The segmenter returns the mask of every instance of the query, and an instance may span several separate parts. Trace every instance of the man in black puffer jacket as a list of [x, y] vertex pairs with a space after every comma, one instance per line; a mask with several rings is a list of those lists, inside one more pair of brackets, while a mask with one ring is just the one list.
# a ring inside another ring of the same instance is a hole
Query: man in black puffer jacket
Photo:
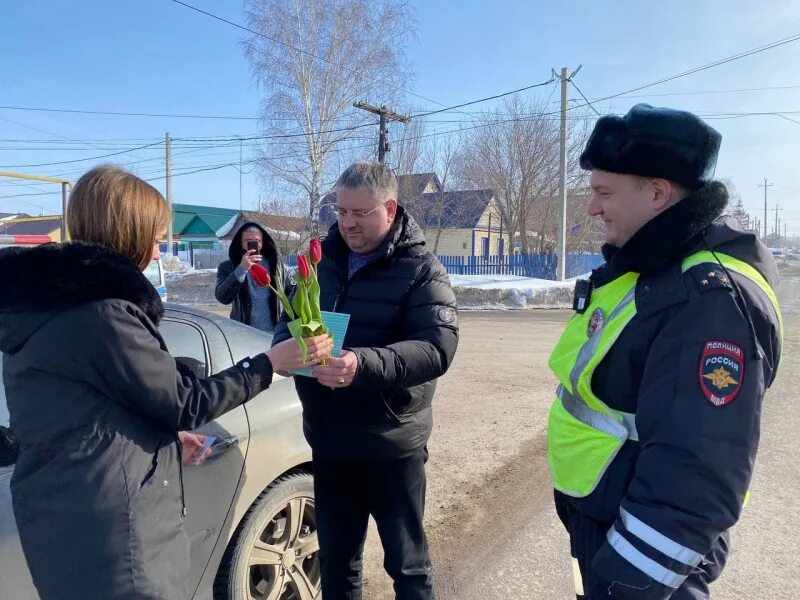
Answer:
[[[397, 205], [397, 179], [388, 167], [380, 163], [364, 161], [350, 166], [337, 181], [337, 221], [322, 244], [323, 258], [318, 269], [322, 309], [351, 315], [341, 358], [329, 360], [329, 366], [314, 369], [315, 378], [298, 377], [294, 380], [304, 408], [304, 433], [313, 450], [317, 522], [322, 564], [322, 591], [326, 600], [360, 598], [363, 546], [370, 514], [378, 525], [385, 553], [385, 566], [394, 583], [397, 599], [434, 599], [432, 568], [422, 525], [425, 491], [426, 444], [432, 431], [432, 402], [437, 379], [447, 371], [456, 351], [458, 340], [456, 301], [446, 271], [434, 255], [426, 249], [423, 233], [412, 217]], [[275, 331], [274, 344], [289, 338], [285, 317]]]

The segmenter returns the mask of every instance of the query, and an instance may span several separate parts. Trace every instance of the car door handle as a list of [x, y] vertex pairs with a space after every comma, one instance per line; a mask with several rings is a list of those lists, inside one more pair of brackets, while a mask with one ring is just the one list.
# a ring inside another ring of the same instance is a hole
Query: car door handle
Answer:
[[226, 452], [235, 447], [239, 444], [240, 440], [238, 436], [233, 435], [228, 437], [217, 439], [210, 447], [206, 458], [210, 458]]

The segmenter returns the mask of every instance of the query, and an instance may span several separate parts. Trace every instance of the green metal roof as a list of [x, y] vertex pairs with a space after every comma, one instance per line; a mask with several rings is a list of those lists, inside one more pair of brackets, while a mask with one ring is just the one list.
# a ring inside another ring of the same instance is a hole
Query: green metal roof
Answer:
[[173, 203], [173, 212], [181, 212], [199, 214], [225, 215], [229, 218], [241, 212], [237, 209], [223, 208], [217, 207], [194, 205], [177, 203]]
[[217, 231], [233, 217], [239, 214], [238, 210], [225, 208], [173, 203], [173, 230], [176, 235], [210, 235], [215, 236]]
[[176, 234], [181, 234], [183, 231], [195, 217], [195, 214], [177, 212], [173, 214], [173, 232]]

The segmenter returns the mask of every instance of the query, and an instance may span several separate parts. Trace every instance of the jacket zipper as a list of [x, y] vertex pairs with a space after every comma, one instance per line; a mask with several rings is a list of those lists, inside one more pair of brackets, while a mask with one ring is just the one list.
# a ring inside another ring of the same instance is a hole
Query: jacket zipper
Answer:
[[177, 452], [179, 468], [179, 481], [181, 497], [181, 502], [182, 508], [181, 513], [182, 517], [186, 517], [188, 513], [185, 500], [185, 493], [183, 475], [182, 450], [180, 439], [176, 433], [175, 441], [178, 452]]

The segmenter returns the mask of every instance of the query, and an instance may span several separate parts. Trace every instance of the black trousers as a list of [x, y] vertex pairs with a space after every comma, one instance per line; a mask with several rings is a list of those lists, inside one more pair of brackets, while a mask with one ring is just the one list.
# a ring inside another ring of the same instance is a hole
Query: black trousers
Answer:
[[[614, 589], [608, 583], [598, 580], [591, 567], [594, 557], [606, 540], [607, 533], [612, 524], [601, 523], [577, 511], [571, 504], [567, 496], [555, 491], [555, 504], [558, 515], [570, 536], [570, 550], [572, 558], [576, 560], [580, 571], [584, 595], [576, 595], [577, 600], [597, 600], [615, 597]], [[729, 546], [729, 536], [726, 531], [717, 541], [703, 563], [697, 566], [678, 589], [670, 596], [671, 600], [706, 600], [710, 598], [709, 584], [718, 578], [725, 564]], [[642, 593], [640, 597], [646, 598], [648, 594]]]
[[423, 526], [426, 483], [424, 466], [427, 459], [427, 449], [421, 449], [410, 457], [386, 461], [336, 461], [313, 458], [314, 472], [317, 528], [320, 547], [322, 590], [324, 600], [362, 600], [363, 549], [370, 514], [376, 522], [385, 555], [384, 567], [393, 580], [396, 599], [401, 600], [434, 600], [433, 571]]

